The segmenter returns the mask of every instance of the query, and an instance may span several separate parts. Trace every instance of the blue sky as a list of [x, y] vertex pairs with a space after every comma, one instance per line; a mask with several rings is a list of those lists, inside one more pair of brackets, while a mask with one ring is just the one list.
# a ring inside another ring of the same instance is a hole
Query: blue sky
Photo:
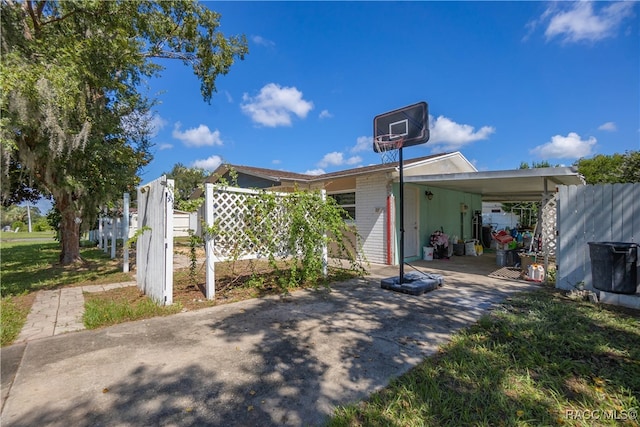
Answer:
[[379, 114], [424, 100], [429, 106], [431, 137], [429, 143], [404, 149], [405, 159], [458, 150], [480, 170], [517, 169], [521, 162], [544, 161], [569, 166], [578, 158], [640, 149], [640, 4], [633, 2], [211, 2], [203, 3], [221, 14], [221, 30], [225, 35], [246, 34], [250, 53], [217, 80], [217, 92], [209, 105], [202, 100], [198, 82], [188, 67], [180, 63], [167, 63], [162, 75], [147, 82], [147, 92], [160, 101], [154, 112], [154, 161], [143, 170], [143, 183], [155, 179], [178, 163], [213, 170], [221, 162], [315, 174], [380, 163], [380, 156], [372, 151], [373, 118]]

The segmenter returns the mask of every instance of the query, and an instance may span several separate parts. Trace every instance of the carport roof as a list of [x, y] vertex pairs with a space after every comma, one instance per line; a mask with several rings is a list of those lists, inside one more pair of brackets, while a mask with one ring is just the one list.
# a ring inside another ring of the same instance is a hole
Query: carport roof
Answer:
[[428, 185], [433, 187], [461, 191], [470, 193], [481, 194], [483, 202], [525, 202], [540, 201], [544, 192], [555, 192], [557, 185], [585, 185], [584, 180], [575, 167], [551, 167], [547, 168], [539, 168], [447, 174], [427, 175], [404, 177], [404, 182]]

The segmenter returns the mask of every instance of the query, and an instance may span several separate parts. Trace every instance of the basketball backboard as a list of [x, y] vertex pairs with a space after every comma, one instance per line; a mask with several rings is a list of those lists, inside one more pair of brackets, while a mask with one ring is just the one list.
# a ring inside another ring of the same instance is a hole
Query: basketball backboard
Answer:
[[417, 145], [427, 142], [429, 138], [428, 115], [428, 107], [426, 102], [420, 102], [402, 108], [381, 114], [374, 118], [373, 148], [375, 152], [379, 152], [391, 150], [398, 148], [397, 144], [387, 144], [390, 142], [402, 140], [402, 147]]

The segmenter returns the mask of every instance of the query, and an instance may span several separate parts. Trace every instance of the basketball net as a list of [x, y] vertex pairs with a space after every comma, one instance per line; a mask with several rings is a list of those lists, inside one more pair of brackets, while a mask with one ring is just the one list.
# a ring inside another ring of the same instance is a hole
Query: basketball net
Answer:
[[374, 144], [383, 164], [397, 162], [398, 158], [399, 149], [402, 145], [403, 139], [401, 135], [385, 134], [387, 135], [379, 135], [374, 138]]

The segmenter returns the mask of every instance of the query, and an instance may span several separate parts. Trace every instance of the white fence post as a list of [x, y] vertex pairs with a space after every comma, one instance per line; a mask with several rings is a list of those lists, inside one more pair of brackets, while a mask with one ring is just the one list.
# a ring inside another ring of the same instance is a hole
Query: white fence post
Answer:
[[128, 246], [129, 232], [129, 220], [130, 198], [130, 193], [123, 193], [123, 219], [122, 223], [123, 245], [123, 272], [129, 272], [129, 250]]
[[103, 228], [103, 223], [102, 212], [98, 220], [98, 233], [97, 235], [98, 245], [101, 249], [102, 247], [102, 240], [104, 231]]
[[164, 305], [171, 305], [173, 302], [173, 233], [173, 220], [174, 198], [174, 179], [165, 179], [164, 203], [165, 217], [165, 226], [164, 230], [165, 242], [165, 259], [164, 290]]
[[110, 258], [113, 259], [116, 257], [116, 250], [117, 228], [117, 218], [113, 217], [111, 219], [111, 243]]
[[108, 219], [105, 215], [102, 220], [103, 220], [103, 225], [102, 229], [103, 229], [101, 244], [101, 248], [106, 254], [108, 250], [108, 231], [107, 227], [108, 223]]
[[139, 289], [159, 304], [167, 305], [172, 304], [173, 292], [173, 187], [174, 182], [163, 176], [138, 189], [138, 230], [145, 230], [137, 237], [136, 266], [136, 278]]
[[[214, 239], [207, 230], [203, 230], [203, 235], [205, 239], [206, 267], [206, 274], [205, 295], [207, 299], [215, 299], [215, 270], [214, 247]], [[205, 203], [204, 207], [205, 223], [207, 228], [212, 227], [214, 223], [213, 184], [207, 183], [205, 186]]]

